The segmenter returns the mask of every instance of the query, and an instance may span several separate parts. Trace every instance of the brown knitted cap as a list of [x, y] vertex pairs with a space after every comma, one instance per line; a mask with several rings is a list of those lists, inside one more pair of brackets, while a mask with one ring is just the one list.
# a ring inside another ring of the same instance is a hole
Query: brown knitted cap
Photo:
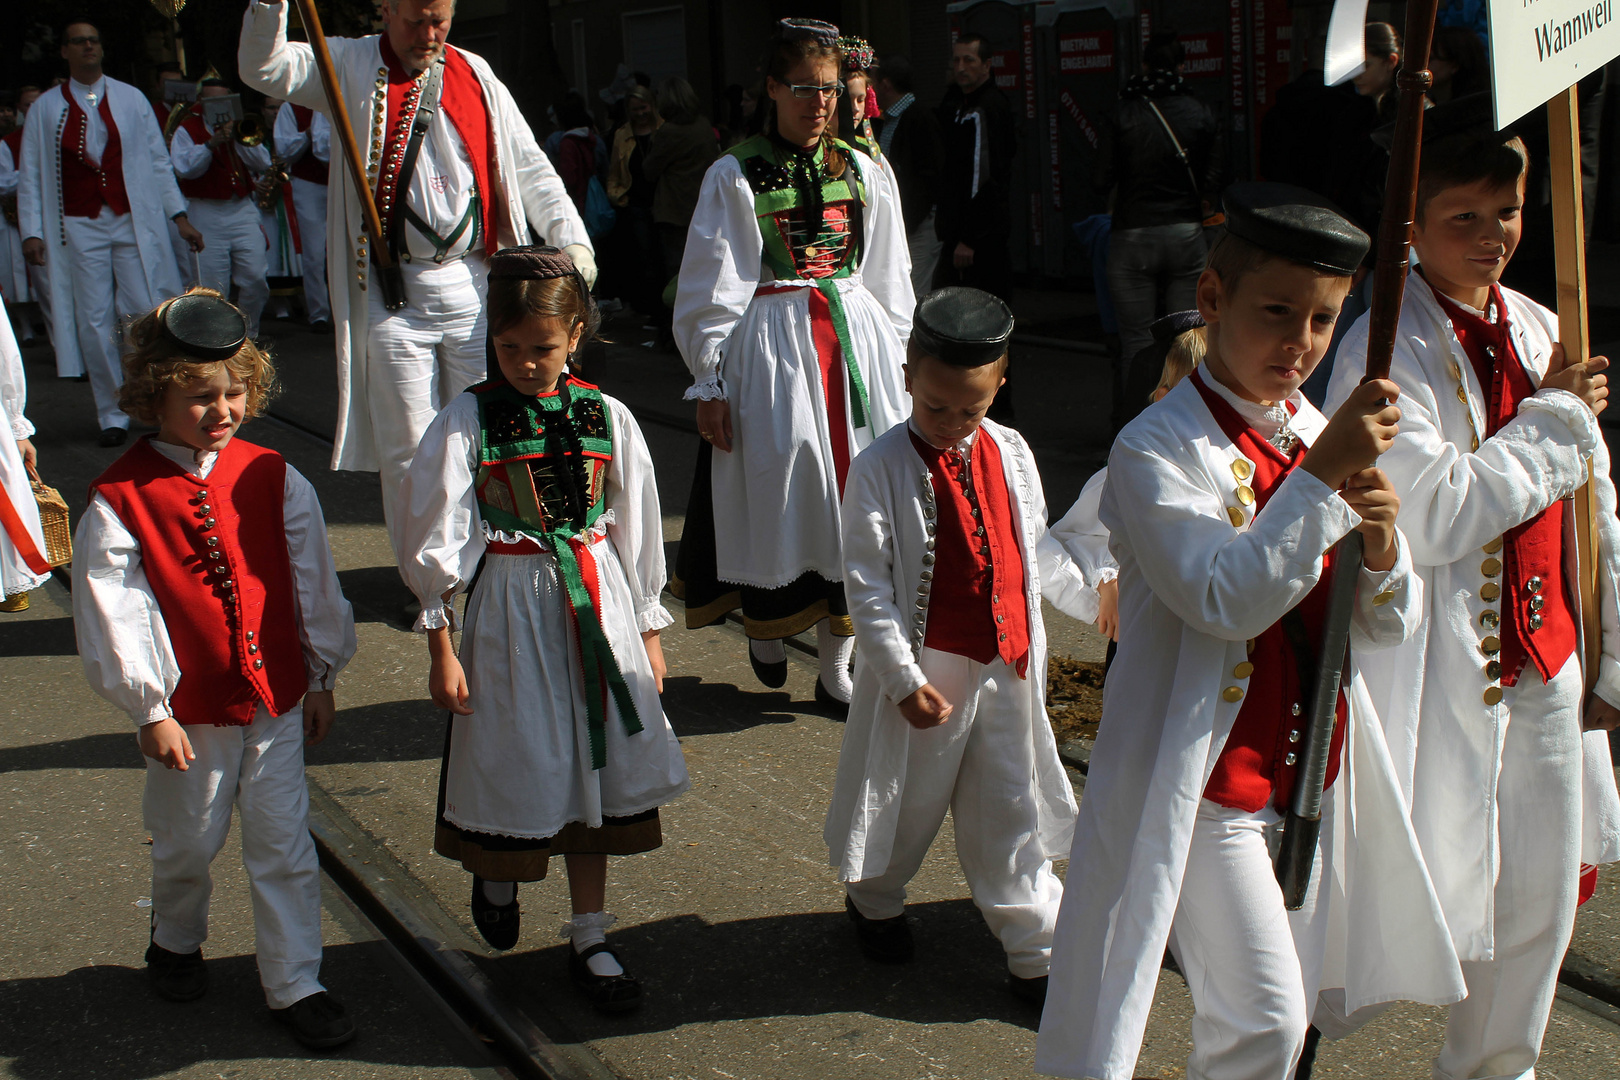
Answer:
[[578, 275], [579, 271], [572, 259], [558, 248], [547, 246], [526, 245], [501, 249], [488, 259], [488, 280], [533, 280], [565, 277]]

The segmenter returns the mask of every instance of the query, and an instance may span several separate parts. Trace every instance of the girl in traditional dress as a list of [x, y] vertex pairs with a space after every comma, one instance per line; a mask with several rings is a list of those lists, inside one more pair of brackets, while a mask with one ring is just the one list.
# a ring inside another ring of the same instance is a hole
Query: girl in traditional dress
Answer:
[[[571, 939], [570, 976], [588, 1000], [605, 1012], [622, 1012], [638, 1005], [641, 991], [604, 935], [615, 918], [604, 911], [607, 856], [645, 852], [661, 845], [659, 809], [690, 786], [683, 756], [659, 703], [664, 667], [658, 632], [672, 621], [658, 599], [665, 580], [661, 518], [652, 461], [638, 426], [626, 407], [568, 373], [567, 364], [599, 322], [583, 278], [567, 256], [553, 248], [517, 247], [498, 252], [489, 260], [490, 379], [459, 395], [431, 422], [405, 479], [393, 537], [403, 576], [423, 605], [416, 629], [428, 633], [432, 700], [452, 713], [442, 771], [435, 848], [473, 873], [472, 915], [485, 940], [500, 950], [512, 948], [520, 935], [516, 882], [542, 880], [552, 854], [565, 856], [573, 914], [561, 934]], [[459, 658], [452, 646], [454, 595], [470, 589]]]
[[9, 321], [0, 317], [0, 424], [0, 503], [0, 612], [19, 612], [29, 608], [28, 593], [49, 578], [49, 566], [44, 557], [45, 545], [36, 500], [31, 489], [29, 472], [34, 468], [35, 449], [30, 439], [35, 429], [23, 414], [26, 401], [26, 381], [21, 355]]
[[684, 396], [695, 401], [702, 445], [672, 590], [686, 604], [689, 629], [714, 624], [740, 606], [756, 675], [769, 687], [786, 682], [785, 638], [815, 626], [820, 656], [817, 700], [847, 704], [851, 689], [848, 662], [853, 641], [843, 585], [839, 506], [851, 458], [911, 411], [900, 370], [914, 306], [906, 237], [892, 180], [870, 157], [827, 133], [841, 88], [837, 28], [808, 20], [782, 20], [772, 40], [766, 64], [767, 132], [735, 146], [708, 171], [690, 229], [674, 311], [674, 335], [695, 380]]

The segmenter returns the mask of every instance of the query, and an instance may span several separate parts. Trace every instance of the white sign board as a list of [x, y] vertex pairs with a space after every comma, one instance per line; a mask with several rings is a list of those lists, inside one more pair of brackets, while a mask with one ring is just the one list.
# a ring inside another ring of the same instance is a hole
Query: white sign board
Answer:
[[1550, 99], [1620, 55], [1620, 22], [1616, 22], [1616, 0], [1490, 0], [1488, 8], [1492, 81], [1496, 125], [1498, 130]]
[[1335, 0], [1329, 21], [1324, 66], [1324, 82], [1330, 86], [1337, 85], [1361, 73], [1365, 66], [1365, 28], [1368, 0]]

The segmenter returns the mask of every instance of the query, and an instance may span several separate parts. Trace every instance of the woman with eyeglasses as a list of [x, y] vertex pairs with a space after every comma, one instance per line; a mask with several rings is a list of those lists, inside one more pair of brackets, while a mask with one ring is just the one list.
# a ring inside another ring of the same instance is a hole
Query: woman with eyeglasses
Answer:
[[841, 708], [850, 700], [851, 627], [843, 585], [839, 506], [850, 459], [879, 435], [910, 415], [901, 368], [914, 305], [906, 237], [892, 180], [869, 156], [832, 135], [843, 61], [836, 27], [810, 20], [782, 20], [765, 59], [764, 133], [734, 146], [708, 170], [689, 232], [674, 310], [674, 335], [695, 380], [684, 396], [695, 403], [702, 446], [671, 591], [686, 603], [688, 628], [712, 625], [740, 607], [756, 676], [773, 689], [787, 681], [784, 639], [815, 627], [820, 658], [816, 700]]

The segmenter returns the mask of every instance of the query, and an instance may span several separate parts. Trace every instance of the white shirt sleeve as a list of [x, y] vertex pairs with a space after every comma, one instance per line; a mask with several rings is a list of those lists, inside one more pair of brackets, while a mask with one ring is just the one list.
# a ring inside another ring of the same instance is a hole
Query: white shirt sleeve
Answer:
[[144, 726], [170, 716], [169, 699], [178, 684], [180, 673], [161, 611], [144, 573], [139, 544], [101, 495], [96, 494], [80, 521], [74, 538], [72, 602], [78, 650], [91, 688]]
[[689, 230], [673, 313], [673, 333], [695, 382], [684, 394], [687, 400], [710, 400], [726, 397], [721, 372], [724, 346], [753, 299], [762, 274], [763, 242], [755, 212], [754, 195], [736, 158], [723, 154], [706, 173]]
[[610, 401], [613, 423], [613, 463], [609, 473], [605, 498], [606, 508], [613, 511], [614, 519], [607, 532], [622, 563], [634, 599], [638, 633], [662, 629], [675, 621], [661, 602], [661, 593], [667, 579], [664, 551], [663, 524], [653, 463], [642, 432], [628, 408], [616, 401]]
[[187, 130], [182, 127], [175, 131], [169, 152], [175, 174], [180, 178], [190, 180], [197, 179], [205, 175], [213, 161], [212, 150], [205, 144], [197, 145]]
[[25, 416], [27, 393], [26, 377], [20, 352], [8, 320], [0, 320], [0, 414], [9, 420], [11, 437], [16, 440], [31, 438], [35, 429]]
[[284, 524], [298, 604], [301, 641], [310, 691], [333, 690], [337, 674], [345, 668], [357, 649], [353, 609], [342, 592], [333, 561], [321, 507], [312, 484], [289, 464], [284, 485]]
[[330, 149], [331, 127], [330, 123], [324, 115], [318, 112], [313, 114], [308, 132], [313, 156], [322, 163], [330, 163]]
[[271, 135], [277, 152], [289, 166], [311, 149], [311, 132], [298, 130], [293, 106], [289, 103], [283, 103], [277, 114]]
[[454, 613], [444, 598], [466, 588], [487, 545], [474, 489], [480, 438], [477, 402], [471, 394], [462, 393], [429, 424], [402, 485], [392, 538], [403, 578], [423, 607], [414, 629], [419, 632], [454, 625]]
[[884, 309], [902, 345], [909, 340], [916, 301], [911, 282], [911, 264], [909, 244], [905, 231], [898, 191], [890, 172], [857, 152], [856, 157], [861, 163], [867, 199], [864, 242], [866, 249], [862, 254], [860, 269], [862, 283]]
[[1098, 510], [1107, 472], [1106, 466], [1091, 477], [1066, 515], [1050, 529], [1050, 533], [1066, 550], [1089, 582], [1099, 585], [1118, 578], [1118, 564], [1109, 550], [1109, 533], [1098, 518]]
[[237, 145], [237, 154], [245, 167], [255, 172], [265, 172], [271, 167], [272, 159], [269, 147], [262, 143], [257, 146]]
[[9, 145], [0, 144], [0, 197], [16, 196], [19, 186], [20, 174], [13, 159]]

